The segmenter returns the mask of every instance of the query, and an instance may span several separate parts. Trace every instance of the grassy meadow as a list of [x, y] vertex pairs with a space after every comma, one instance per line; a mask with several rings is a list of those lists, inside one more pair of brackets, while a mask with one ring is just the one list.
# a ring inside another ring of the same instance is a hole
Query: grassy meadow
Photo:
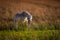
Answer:
[[[5, 26], [1, 27], [0, 30], [0, 40], [60, 40], [60, 30], [57, 30], [55, 27], [60, 27], [60, 25], [59, 24], [55, 26], [53, 26], [53, 27], [48, 25], [49, 26], [45, 25], [41, 25], [43, 24], [37, 25], [32, 25], [31, 23], [30, 28], [29, 30], [27, 24], [18, 24], [18, 27], [20, 28], [15, 28], [14, 30], [14, 26], [7, 26], [9, 27]], [[6, 27], [6, 28], [5, 29], [5, 27]], [[50, 28], [51, 27], [53, 28]], [[59, 29], [60, 28], [58, 28], [58, 29]]]
[[40, 29], [39, 31], [33, 30], [26, 31], [28, 30], [24, 31], [0, 31], [0, 40], [60, 40], [60, 31], [56, 30], [45, 30], [41, 31]]
[[[60, 40], [60, 2], [57, 0], [53, 1], [55, 0], [0, 0], [0, 40]], [[32, 22], [29, 26], [25, 23], [23, 24], [19, 22], [17, 25], [14, 23], [14, 15], [18, 13], [19, 13], [24, 11], [29, 11], [27, 12], [31, 13], [32, 17], [33, 17]]]

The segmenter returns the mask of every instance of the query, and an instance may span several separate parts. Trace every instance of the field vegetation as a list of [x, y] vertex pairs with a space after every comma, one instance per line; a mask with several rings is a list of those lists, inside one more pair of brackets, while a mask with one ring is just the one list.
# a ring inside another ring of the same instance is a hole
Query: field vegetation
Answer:
[[[60, 1], [56, 0], [55, 1], [53, 0], [0, 0], [0, 40], [60, 40]], [[30, 14], [31, 12], [31, 14], [33, 18], [32, 22], [29, 26], [25, 23], [23, 24], [19, 22], [17, 25], [18, 25], [16, 29], [15, 25], [16, 26], [14, 22], [14, 15], [23, 11], [28, 11]], [[28, 28], [29, 27], [31, 28]]]

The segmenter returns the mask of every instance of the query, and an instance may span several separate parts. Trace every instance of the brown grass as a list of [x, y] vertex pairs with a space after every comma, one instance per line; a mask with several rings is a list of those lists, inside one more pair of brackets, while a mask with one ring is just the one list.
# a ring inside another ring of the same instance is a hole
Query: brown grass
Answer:
[[[31, 13], [33, 17], [33, 22], [37, 24], [40, 23], [44, 23], [45, 25], [45, 23], [49, 24], [47, 23], [51, 24], [60, 23], [60, 4], [59, 6], [60, 2], [56, 1], [57, 0], [54, 1], [50, 0], [52, 1], [48, 0], [49, 1], [45, 0], [47, 1], [41, 0], [42, 1], [37, 0], [39, 1], [35, 0], [36, 1], [32, 0], [28, 1], [28, 0], [19, 1], [19, 0], [16, 1], [16, 0], [15, 1], [13, 0], [8, 1], [10, 0], [4, 0], [6, 1], [2, 0], [2, 1], [0, 0], [0, 25], [2, 24], [6, 24], [4, 23], [9, 24], [10, 22], [13, 22], [13, 18], [16, 13], [24, 11], [27, 11]], [[13, 24], [14, 23], [12, 23], [12, 24]]]

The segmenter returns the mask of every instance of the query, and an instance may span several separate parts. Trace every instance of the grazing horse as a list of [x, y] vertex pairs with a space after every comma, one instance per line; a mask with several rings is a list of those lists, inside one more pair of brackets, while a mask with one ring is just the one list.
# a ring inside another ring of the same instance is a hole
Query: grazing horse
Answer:
[[30, 24], [32, 20], [32, 15], [28, 12], [24, 11], [20, 13], [17, 13], [14, 17], [14, 22], [16, 23], [18, 21], [23, 22], [21, 23], [28, 22], [26, 23]]

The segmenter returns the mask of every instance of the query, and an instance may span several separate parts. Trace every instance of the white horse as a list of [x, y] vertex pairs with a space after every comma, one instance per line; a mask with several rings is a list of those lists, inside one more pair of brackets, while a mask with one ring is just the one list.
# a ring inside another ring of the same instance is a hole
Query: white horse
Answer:
[[[19, 21], [23, 23], [27, 22], [29, 25], [32, 21], [32, 16], [29, 12], [25, 11], [24, 11], [20, 13], [17, 13], [14, 17], [14, 22], [17, 23], [15, 22]], [[16, 24], [15, 23], [15, 25], [16, 25]]]

